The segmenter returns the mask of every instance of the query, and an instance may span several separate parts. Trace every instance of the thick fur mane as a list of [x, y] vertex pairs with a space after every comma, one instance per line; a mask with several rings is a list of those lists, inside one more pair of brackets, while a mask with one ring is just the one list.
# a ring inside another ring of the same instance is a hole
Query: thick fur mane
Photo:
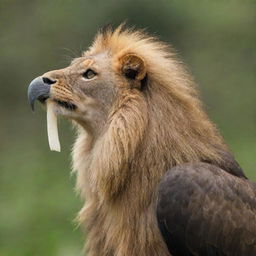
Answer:
[[107, 52], [112, 64], [111, 68], [115, 73], [117, 78], [120, 77], [121, 61], [123, 56], [130, 53], [140, 56], [144, 60], [147, 74], [141, 91], [135, 88], [122, 88], [122, 79], [118, 85], [122, 91], [112, 107], [106, 126], [99, 137], [95, 140], [91, 139], [83, 130], [79, 130], [73, 153], [74, 168], [77, 172], [77, 188], [86, 199], [86, 203], [79, 216], [79, 221], [86, 226], [88, 233], [87, 239], [88, 243], [87, 247], [88, 255], [128, 256], [133, 255], [169, 255], [157, 229], [154, 214], [155, 191], [160, 179], [169, 168], [178, 164], [189, 162], [206, 161], [221, 164], [222, 158], [221, 152], [227, 149], [215, 126], [211, 123], [202, 108], [194, 82], [180, 61], [176, 59], [174, 52], [169, 46], [148, 35], [142, 31], [133, 31], [120, 26], [116, 30], [106, 29], [97, 35], [93, 44], [84, 55], [93, 55]]
[[[117, 73], [120, 69], [120, 60], [126, 53], [133, 53], [141, 57], [145, 62], [147, 73], [147, 87], [144, 94], [147, 106], [145, 111], [147, 112], [151, 127], [156, 129], [153, 136], [161, 135], [160, 141], [167, 140], [168, 148], [173, 147], [172, 154], [172, 164], [178, 164], [187, 161], [192, 161], [204, 158], [207, 159], [219, 159], [217, 149], [226, 149], [220, 136], [214, 125], [210, 122], [207, 116], [202, 109], [196, 86], [181, 62], [177, 60], [174, 51], [170, 46], [154, 38], [149, 36], [144, 31], [135, 31], [131, 29], [126, 29], [121, 25], [115, 30], [107, 29], [97, 35], [93, 44], [89, 51], [92, 54], [108, 51], [111, 57], [114, 69]], [[131, 109], [138, 106], [130, 104]], [[119, 105], [119, 110], [122, 111], [122, 105]], [[160, 130], [165, 130], [162, 134]], [[147, 116], [145, 112], [143, 115]], [[165, 136], [172, 136], [169, 138]]]

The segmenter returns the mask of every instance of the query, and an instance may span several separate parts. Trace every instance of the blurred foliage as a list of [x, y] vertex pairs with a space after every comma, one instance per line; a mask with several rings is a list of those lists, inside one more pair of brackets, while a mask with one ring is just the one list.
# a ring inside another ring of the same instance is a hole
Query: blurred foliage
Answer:
[[255, 164], [256, 160], [256, 43], [256, 1], [220, 0], [193, 0], [189, 1], [175, 0], [107, 0], [103, 1], [95, 0], [40, 0], [0, 0], [0, 72], [1, 82], [0, 105], [1, 109], [0, 150], [0, 199], [1, 203], [0, 220], [0, 256], [44, 256], [56, 256], [81, 255], [83, 236], [73, 220], [81, 205], [73, 190], [75, 178], [70, 176], [70, 150], [73, 139], [73, 133], [67, 122], [62, 121], [60, 135], [63, 150], [60, 154], [48, 151], [46, 132], [45, 112], [37, 105], [37, 114], [32, 114], [27, 103], [27, 86], [33, 78], [47, 71], [68, 65], [71, 59], [88, 47], [96, 31], [105, 24], [110, 23], [117, 25], [123, 21], [140, 28], [147, 28], [149, 32], [172, 44], [176, 48], [180, 58], [185, 62], [193, 74], [200, 87], [207, 112], [218, 127], [248, 176], [256, 180]]

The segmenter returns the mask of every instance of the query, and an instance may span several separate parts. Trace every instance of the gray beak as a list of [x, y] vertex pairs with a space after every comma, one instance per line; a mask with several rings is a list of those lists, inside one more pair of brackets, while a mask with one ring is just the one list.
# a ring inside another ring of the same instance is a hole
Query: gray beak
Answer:
[[45, 100], [49, 98], [50, 94], [50, 90], [51, 84], [55, 83], [56, 81], [50, 79], [45, 77], [37, 77], [31, 82], [28, 88], [28, 100], [31, 107], [34, 112], [34, 104], [36, 100], [38, 100], [42, 103], [46, 101]]

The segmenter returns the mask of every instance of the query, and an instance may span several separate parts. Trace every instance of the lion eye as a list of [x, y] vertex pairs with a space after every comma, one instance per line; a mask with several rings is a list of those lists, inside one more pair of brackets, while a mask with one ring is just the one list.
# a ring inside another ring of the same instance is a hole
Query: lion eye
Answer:
[[83, 73], [83, 77], [87, 79], [92, 79], [96, 74], [96, 72], [92, 71], [94, 70], [88, 69], [87, 71]]

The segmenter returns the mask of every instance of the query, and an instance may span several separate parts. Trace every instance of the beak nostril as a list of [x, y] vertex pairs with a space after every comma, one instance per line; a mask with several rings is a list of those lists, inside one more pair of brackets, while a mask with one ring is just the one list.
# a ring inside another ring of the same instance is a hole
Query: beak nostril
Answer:
[[42, 77], [42, 79], [45, 84], [49, 84], [49, 85], [53, 84], [57, 82], [57, 80], [54, 80], [50, 78], [46, 77]]

